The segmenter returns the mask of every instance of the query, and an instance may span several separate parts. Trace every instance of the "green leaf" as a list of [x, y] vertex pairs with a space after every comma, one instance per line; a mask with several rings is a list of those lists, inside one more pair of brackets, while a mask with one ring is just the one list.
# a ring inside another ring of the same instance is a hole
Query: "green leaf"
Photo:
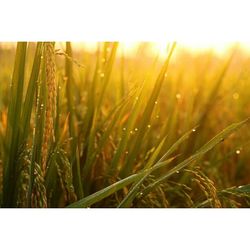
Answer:
[[80, 207], [84, 208], [88, 207], [97, 202], [107, 197], [121, 189], [139, 179], [143, 176], [143, 173], [139, 173], [130, 176], [115, 183], [101, 190], [82, 199], [76, 202], [69, 205], [68, 207], [71, 208], [80, 208]]
[[15, 200], [14, 202], [15, 197], [16, 185], [18, 171], [16, 163], [18, 158], [18, 151], [20, 146], [19, 136], [20, 138], [20, 122], [21, 112], [23, 101], [23, 90], [24, 82], [25, 64], [26, 54], [27, 42], [18, 42], [16, 51], [15, 62], [10, 93], [10, 100], [8, 108], [8, 114], [7, 129], [6, 136], [5, 145], [7, 145], [7, 151], [5, 155], [5, 162], [3, 172], [3, 207], [9, 207], [14, 206]]
[[231, 189], [231, 191], [242, 193], [250, 193], [250, 184], [241, 186]]
[[30, 124], [31, 113], [32, 111], [35, 94], [35, 92], [37, 89], [38, 83], [37, 83], [40, 70], [41, 59], [42, 53], [42, 42], [38, 42], [33, 63], [33, 65], [27, 90], [22, 112], [22, 119], [21, 123], [22, 127], [22, 141], [26, 140], [29, 132]]

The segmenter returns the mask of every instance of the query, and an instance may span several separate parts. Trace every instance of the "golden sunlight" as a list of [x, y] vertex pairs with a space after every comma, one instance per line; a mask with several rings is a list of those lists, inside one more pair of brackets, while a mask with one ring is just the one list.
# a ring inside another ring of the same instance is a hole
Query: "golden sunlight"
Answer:
[[[197, 53], [207, 51], [213, 51], [213, 53], [221, 56], [225, 54], [231, 48], [237, 44], [237, 45], [247, 53], [250, 53], [250, 43], [242, 42], [206, 42], [198, 41], [192, 40], [194, 41], [182, 42], [177, 42], [177, 54], [179, 49], [184, 49], [189, 51], [192, 53]], [[156, 41], [154, 42], [147, 42], [147, 53], [152, 56], [158, 55], [161, 58], [166, 58], [170, 44], [170, 41]], [[134, 57], [141, 43], [142, 42], [119, 42], [118, 56], [125, 55], [128, 57]], [[73, 47], [78, 50], [82, 50], [83, 49], [91, 53], [95, 53], [98, 47], [98, 42], [72, 42]]]

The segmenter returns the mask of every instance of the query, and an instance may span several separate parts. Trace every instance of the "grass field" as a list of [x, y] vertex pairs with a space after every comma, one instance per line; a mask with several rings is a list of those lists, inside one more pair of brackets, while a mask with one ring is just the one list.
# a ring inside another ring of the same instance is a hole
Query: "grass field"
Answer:
[[210, 50], [195, 52], [180, 48], [178, 43], [169, 43], [164, 56], [149, 51], [152, 46], [148, 43], [141, 43], [132, 55], [127, 55], [122, 44], [115, 42], [100, 42], [94, 52], [86, 49], [79, 49], [71, 43], [40, 42], [34, 43], [19, 42], [10, 47], [0, 43], [0, 200], [1, 207], [121, 207], [216, 207], [250, 207], [250, 134], [249, 129], [250, 105], [250, 56], [239, 46], [234, 46], [221, 56]]

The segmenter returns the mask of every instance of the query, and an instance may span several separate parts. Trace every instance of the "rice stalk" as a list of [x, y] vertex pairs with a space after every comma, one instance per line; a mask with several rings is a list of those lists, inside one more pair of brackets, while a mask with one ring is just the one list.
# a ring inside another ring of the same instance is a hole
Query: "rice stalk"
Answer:
[[46, 163], [47, 161], [50, 142], [55, 140], [54, 135], [54, 120], [56, 109], [56, 96], [57, 92], [56, 81], [55, 73], [56, 67], [55, 62], [55, 58], [54, 43], [52, 42], [47, 42], [44, 44], [45, 54], [45, 62], [46, 74], [47, 96], [46, 107], [45, 124], [43, 141], [42, 152], [42, 162], [41, 164], [43, 173], [47, 172], [46, 171]]

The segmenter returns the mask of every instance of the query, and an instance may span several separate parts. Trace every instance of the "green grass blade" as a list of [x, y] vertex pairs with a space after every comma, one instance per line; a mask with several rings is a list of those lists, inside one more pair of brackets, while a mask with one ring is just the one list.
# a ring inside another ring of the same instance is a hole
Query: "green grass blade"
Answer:
[[111, 163], [110, 168], [109, 170], [110, 174], [114, 174], [114, 171], [118, 168], [118, 164], [122, 155], [124, 152], [129, 140], [130, 135], [130, 131], [132, 131], [133, 130], [136, 119], [141, 106], [142, 98], [142, 88], [138, 90], [138, 100], [135, 100], [134, 104], [133, 105], [131, 114], [127, 122], [126, 127], [122, 129], [124, 133], [123, 134], [120, 142], [117, 148]]
[[187, 132], [176, 141], [169, 149], [162, 157], [159, 161], [162, 161], [171, 155], [182, 143], [190, 137], [190, 135], [196, 131], [196, 128], [193, 128], [193, 129]]
[[82, 199], [76, 202], [69, 205], [68, 207], [71, 208], [81, 208], [79, 207], [85, 208], [90, 206], [99, 201], [100, 201], [128, 185], [139, 179], [143, 176], [143, 173], [138, 173], [140, 174], [135, 174], [130, 176], [111, 185], [101, 190]]
[[24, 103], [22, 113], [22, 122], [21, 120], [22, 128], [22, 141], [26, 140], [29, 132], [30, 125], [30, 121], [33, 105], [36, 90], [38, 85], [37, 83], [40, 70], [41, 59], [42, 53], [42, 42], [38, 42], [33, 63], [33, 66], [28, 86]]
[[65, 73], [67, 81], [66, 82], [66, 87], [67, 103], [69, 115], [69, 121], [68, 119], [69, 125], [69, 129], [70, 137], [71, 137], [75, 138], [76, 134], [75, 128], [74, 125], [75, 116], [74, 115], [74, 109], [73, 92], [73, 62], [69, 59], [72, 57], [72, 51], [71, 44], [70, 42], [66, 42], [66, 52], [67, 54], [70, 58], [66, 57], [65, 60]]
[[65, 72], [67, 79], [66, 85], [67, 93], [67, 101], [69, 116], [68, 123], [69, 121], [69, 134], [72, 140], [71, 141], [71, 160], [73, 176], [73, 181], [76, 192], [78, 198], [82, 198], [83, 196], [83, 189], [81, 180], [80, 169], [80, 165], [76, 158], [77, 151], [77, 144], [76, 137], [77, 133], [75, 127], [76, 121], [74, 109], [75, 109], [73, 86], [73, 65], [72, 60], [69, 59], [72, 58], [72, 51], [71, 44], [70, 42], [66, 42], [66, 51], [67, 55], [71, 58], [66, 57], [65, 68]]
[[3, 202], [5, 207], [10, 207], [14, 205], [14, 199], [16, 188], [17, 174], [18, 170], [16, 164], [18, 156], [19, 145], [20, 127], [20, 121], [23, 98], [24, 75], [25, 71], [25, 63], [27, 43], [25, 42], [19, 42], [17, 45], [15, 61], [14, 70], [12, 79], [12, 83], [10, 93], [10, 100], [8, 110], [8, 116], [6, 140], [5, 142], [8, 147], [8, 152], [6, 152], [6, 156], [4, 165], [3, 176]]
[[[103, 80], [102, 83], [102, 87], [100, 92], [100, 96], [98, 101], [97, 108], [99, 110], [103, 101], [104, 96], [109, 82], [112, 69], [114, 65], [116, 54], [118, 47], [119, 43], [118, 42], [114, 42], [111, 50], [111, 54], [108, 61], [107, 62], [105, 66], [103, 74], [104, 74]], [[106, 53], [106, 48], [105, 51]]]

